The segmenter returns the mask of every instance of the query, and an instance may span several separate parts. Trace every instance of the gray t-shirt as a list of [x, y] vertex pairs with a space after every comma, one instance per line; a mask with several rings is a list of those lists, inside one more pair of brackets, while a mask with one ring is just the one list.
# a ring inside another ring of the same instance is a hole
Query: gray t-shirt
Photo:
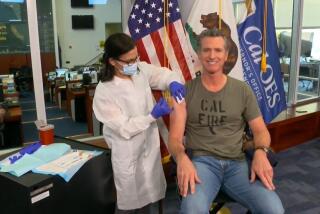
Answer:
[[192, 150], [192, 155], [196, 156], [205, 155], [211, 155], [221, 159], [243, 159], [244, 155], [242, 151], [242, 137], [246, 122], [256, 118], [261, 115], [255, 96], [249, 86], [244, 82], [228, 77], [226, 85], [219, 92], [210, 92], [204, 87], [201, 81], [201, 77], [198, 77], [186, 84], [187, 92], [186, 98], [187, 110], [186, 135], [186, 147]]

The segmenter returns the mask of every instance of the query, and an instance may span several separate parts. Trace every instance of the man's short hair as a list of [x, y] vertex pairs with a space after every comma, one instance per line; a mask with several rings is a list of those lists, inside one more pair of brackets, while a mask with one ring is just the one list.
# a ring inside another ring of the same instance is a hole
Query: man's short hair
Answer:
[[225, 49], [227, 52], [229, 51], [230, 43], [228, 38], [222, 31], [217, 28], [212, 28], [214, 29], [207, 29], [203, 30], [197, 38], [197, 43], [198, 51], [200, 51], [201, 47], [201, 42], [203, 38], [210, 37], [219, 37], [223, 38], [224, 42], [225, 46], [224, 44]]

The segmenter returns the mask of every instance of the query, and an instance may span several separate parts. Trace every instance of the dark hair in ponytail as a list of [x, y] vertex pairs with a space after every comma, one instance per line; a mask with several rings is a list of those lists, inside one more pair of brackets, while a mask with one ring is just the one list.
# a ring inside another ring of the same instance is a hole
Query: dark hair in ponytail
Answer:
[[131, 38], [131, 37], [126, 34], [122, 33], [115, 33], [107, 38], [104, 45], [103, 63], [105, 64], [104, 68], [102, 68], [100, 76], [100, 80], [103, 82], [112, 80], [115, 74], [115, 68], [109, 63], [109, 59], [112, 58], [117, 59], [122, 55], [134, 49], [135, 45], [134, 41]]

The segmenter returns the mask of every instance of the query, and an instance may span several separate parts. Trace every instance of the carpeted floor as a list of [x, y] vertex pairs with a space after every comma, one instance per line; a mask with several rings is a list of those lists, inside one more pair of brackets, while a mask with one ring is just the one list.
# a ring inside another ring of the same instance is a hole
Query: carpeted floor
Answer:
[[[60, 110], [57, 105], [48, 101], [45, 103], [46, 109], [47, 123], [55, 125], [55, 135], [63, 136], [64, 137], [78, 135], [87, 133], [87, 124], [84, 122], [76, 122], [72, 120], [72, 119], [65, 109]], [[24, 137], [24, 142], [29, 142], [38, 140], [38, 132], [34, 123], [36, 119], [36, 110], [34, 98], [34, 94], [28, 92], [23, 94], [23, 95], [20, 99], [20, 103], [22, 110], [22, 121]]]

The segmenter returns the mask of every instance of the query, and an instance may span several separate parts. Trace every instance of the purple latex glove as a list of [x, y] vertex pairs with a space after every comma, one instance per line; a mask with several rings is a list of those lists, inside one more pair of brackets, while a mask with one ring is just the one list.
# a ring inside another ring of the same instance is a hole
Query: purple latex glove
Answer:
[[184, 99], [186, 94], [186, 90], [184, 85], [178, 82], [174, 81], [170, 83], [169, 87], [171, 95], [173, 96], [178, 103], [182, 102]]
[[27, 154], [31, 154], [33, 153], [41, 147], [41, 144], [38, 142], [31, 144], [26, 147], [23, 148], [19, 150], [19, 152], [15, 155], [11, 157], [9, 157], [10, 163], [12, 164], [14, 163], [21, 158], [27, 153]]
[[171, 109], [167, 103], [163, 98], [159, 98], [161, 99], [156, 104], [153, 109], [151, 113], [152, 116], [156, 119], [157, 119], [162, 116], [169, 114], [172, 110]]

